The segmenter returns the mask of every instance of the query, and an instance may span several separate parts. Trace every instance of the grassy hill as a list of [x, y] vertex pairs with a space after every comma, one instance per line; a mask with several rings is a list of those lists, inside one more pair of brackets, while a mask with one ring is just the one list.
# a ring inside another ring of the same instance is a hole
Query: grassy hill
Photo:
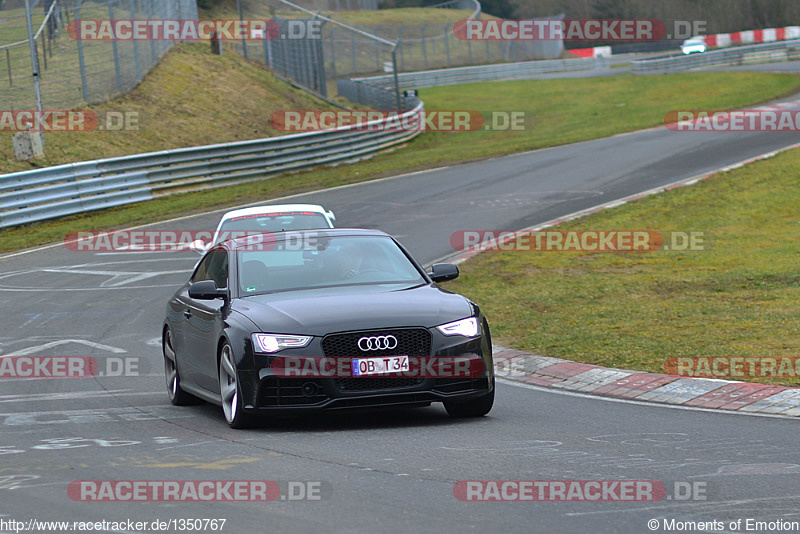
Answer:
[[46, 134], [45, 158], [26, 162], [15, 162], [10, 133], [0, 133], [0, 174], [90, 159], [95, 159], [174, 148], [267, 137], [282, 134], [270, 126], [270, 118], [275, 111], [289, 109], [332, 109], [331, 105], [315, 98], [276, 78], [266, 69], [232, 54], [221, 56], [212, 55], [206, 43], [180, 45], [173, 49], [139, 86], [125, 96], [100, 105], [87, 107], [103, 118], [110, 111], [138, 113], [138, 130], [123, 131], [61, 132]]

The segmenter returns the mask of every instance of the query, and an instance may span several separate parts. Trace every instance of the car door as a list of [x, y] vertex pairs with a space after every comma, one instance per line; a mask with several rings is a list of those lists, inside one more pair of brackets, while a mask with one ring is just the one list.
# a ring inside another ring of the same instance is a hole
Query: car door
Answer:
[[[190, 367], [187, 377], [195, 384], [211, 392], [218, 392], [217, 342], [222, 323], [222, 309], [226, 305], [224, 299], [200, 300], [189, 298], [187, 290], [186, 299], [184, 338], [186, 350], [190, 355], [186, 360]], [[222, 248], [216, 248], [209, 252], [202, 260], [191, 279], [191, 283], [209, 280], [214, 280], [218, 288], [228, 288], [228, 251]]]

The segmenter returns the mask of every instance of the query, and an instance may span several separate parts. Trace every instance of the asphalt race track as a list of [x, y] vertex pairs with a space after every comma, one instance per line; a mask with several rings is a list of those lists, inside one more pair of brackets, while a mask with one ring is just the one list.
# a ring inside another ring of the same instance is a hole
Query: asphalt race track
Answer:
[[[797, 421], [606, 400], [500, 382], [494, 411], [480, 420], [450, 420], [442, 407], [265, 421], [258, 429], [230, 431], [217, 406], [172, 407], [166, 396], [159, 336], [167, 298], [186, 279], [198, 256], [192, 252], [80, 252], [58, 245], [0, 258], [0, 305], [3, 309], [0, 355], [92, 356], [101, 364], [95, 377], [60, 379], [0, 378], [0, 520], [143, 521], [182, 519], [226, 519], [221, 532], [594, 532], [665, 532], [665, 521], [721, 521], [722, 529], [706, 527], [706, 532], [744, 532], [746, 519], [800, 521], [800, 469]], [[677, 133], [661, 128], [606, 139], [472, 163], [291, 198], [321, 204], [336, 212], [338, 227], [376, 227], [397, 236], [425, 264], [452, 253], [449, 238], [456, 230], [522, 228], [612, 200], [697, 175], [800, 142], [798, 133]], [[662, 500], [626, 502], [462, 502], [453, 495], [459, 480], [654, 480], [667, 491]], [[161, 481], [276, 481], [282, 494], [269, 502], [89, 502], [69, 489], [74, 481]], [[220, 216], [216, 213], [152, 225], [147, 229], [212, 230]], [[0, 532], [15, 531], [0, 521]]]

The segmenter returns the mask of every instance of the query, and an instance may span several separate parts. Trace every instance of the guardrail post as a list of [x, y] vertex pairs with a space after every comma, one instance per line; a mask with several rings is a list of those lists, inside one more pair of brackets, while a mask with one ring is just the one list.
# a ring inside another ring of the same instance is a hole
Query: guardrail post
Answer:
[[447, 61], [448, 68], [452, 65], [451, 60], [450, 50], [449, 43], [449, 37], [448, 33], [449, 27], [448, 25], [445, 26], [444, 37], [444, 43], [446, 51]]
[[[90, 103], [88, 85], [84, 52], [83, 42], [79, 34], [77, 41], [77, 47], [79, 59], [79, 64], [82, 87], [83, 98], [86, 103]], [[79, 20], [79, 7], [76, 5], [74, 15], [74, 20]]]
[[[290, 70], [289, 61], [287, 55], [288, 55], [287, 44], [285, 41], [281, 41], [279, 46], [281, 54], [281, 64], [278, 70], [291, 77]], [[281, 34], [284, 30], [284, 28], [280, 28]]]
[[329, 35], [329, 39], [331, 50], [331, 55], [330, 53], [331, 61], [332, 78], [335, 79], [337, 78], [336, 63], [336, 44], [334, 39], [334, 35], [336, 28], [334, 27], [331, 31]]
[[325, 69], [323, 46], [323, 41], [320, 39], [308, 39], [308, 46], [311, 47], [313, 59], [312, 70], [315, 66], [314, 73], [317, 79], [315, 81], [317, 89], [323, 96], [327, 97], [327, 79]]
[[10, 52], [8, 48], [5, 49], [7, 64], [8, 69], [9, 87], [13, 87], [12, 71], [10, 63]]
[[[139, 54], [138, 44], [138, 40], [134, 39], [133, 42], [134, 59], [136, 72], [137, 80], [141, 80], [143, 76], [142, 77], [142, 72]], [[130, 12], [131, 19], [134, 20], [136, 19], [134, 0], [129, 0]]]
[[428, 67], [428, 59], [426, 45], [426, 39], [425, 32], [427, 25], [428, 24], [424, 24], [422, 28], [422, 38], [421, 42], [422, 50], [424, 61], [425, 68], [427, 71]]
[[351, 72], [356, 74], [357, 70], [357, 55], [356, 46], [355, 33], [351, 31], [351, 38], [352, 60], [352, 68]]
[[[376, 71], [380, 71], [382, 67], [381, 63], [380, 50], [380, 45], [376, 42], [375, 41], [376, 53]], [[374, 31], [376, 35], [379, 33], [381, 26], [377, 24]]]
[[401, 70], [405, 70], [404, 67], [404, 60], [403, 39], [402, 41], [403, 33], [403, 25], [401, 24], [398, 30], [397, 46], [400, 52], [400, 58]]
[[396, 109], [399, 113], [403, 109], [401, 105], [400, 99], [400, 95], [398, 73], [396, 53], [396, 50], [399, 45], [399, 41], [392, 50], [393, 77], [394, 80]]
[[263, 58], [264, 64], [270, 68], [272, 68], [271, 53], [271, 39], [265, 39], [262, 44], [263, 54]]
[[[117, 90], [122, 92], [122, 85], [120, 61], [119, 57], [118, 44], [116, 39], [112, 39], [112, 46], [114, 61]], [[108, 5], [109, 16], [112, 26], [113, 26], [115, 20], [114, 15], [113, 4]]]
[[[239, 22], [241, 28], [243, 25], [242, 23], [243, 19], [243, 13], [241, 4], [241, 0], [236, 0], [236, 4], [238, 13]], [[241, 39], [242, 49], [242, 54], [244, 59], [248, 59], [247, 43], [244, 35], [242, 35], [242, 41]], [[248, 38], [251, 36], [247, 36]]]
[[[156, 44], [155, 40], [150, 39], [151, 62], [154, 64], [158, 61], [158, 56], [156, 48]], [[146, 5], [147, 17], [148, 21], [152, 21], [153, 16], [152, 9], [152, 0], [147, 0]]]
[[[37, 48], [33, 30], [29, 0], [25, 0], [25, 14], [31, 63], [33, 74], [34, 95], [37, 114], [37, 123], [41, 122], [41, 115], [43, 108], [40, 84], [40, 71]], [[45, 141], [43, 132], [38, 133], [41, 145], [45, 146]]]
[[[44, 61], [44, 70], [47, 70], [47, 44], [44, 32], [42, 32], [41, 36], [42, 42], [42, 46], [43, 52], [42, 56]], [[38, 57], [38, 44], [36, 44], [36, 53]]]
[[[43, 42], [44, 43], [43, 48], [43, 54], [48, 55], [52, 58], [52, 38], [45, 36], [45, 32], [42, 32]], [[45, 57], [45, 59], [45, 69], [47, 62]], [[46, 53], [44, 50], [46, 47]]]

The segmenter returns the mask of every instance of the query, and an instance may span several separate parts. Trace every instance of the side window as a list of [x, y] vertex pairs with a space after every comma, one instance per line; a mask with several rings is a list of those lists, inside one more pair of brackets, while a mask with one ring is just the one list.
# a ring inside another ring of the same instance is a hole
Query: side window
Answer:
[[208, 274], [209, 278], [215, 281], [218, 288], [223, 288], [227, 287], [228, 273], [228, 253], [224, 249], [211, 253], [212, 258], [209, 265]]
[[207, 255], [198, 266], [190, 282], [196, 282], [210, 280], [214, 280], [218, 288], [222, 288], [227, 287], [228, 273], [228, 253], [224, 250], [216, 250]]
[[204, 281], [209, 279], [207, 276], [208, 266], [212, 255], [207, 255], [196, 268], [194, 273], [190, 281], [193, 283], [195, 282]]

